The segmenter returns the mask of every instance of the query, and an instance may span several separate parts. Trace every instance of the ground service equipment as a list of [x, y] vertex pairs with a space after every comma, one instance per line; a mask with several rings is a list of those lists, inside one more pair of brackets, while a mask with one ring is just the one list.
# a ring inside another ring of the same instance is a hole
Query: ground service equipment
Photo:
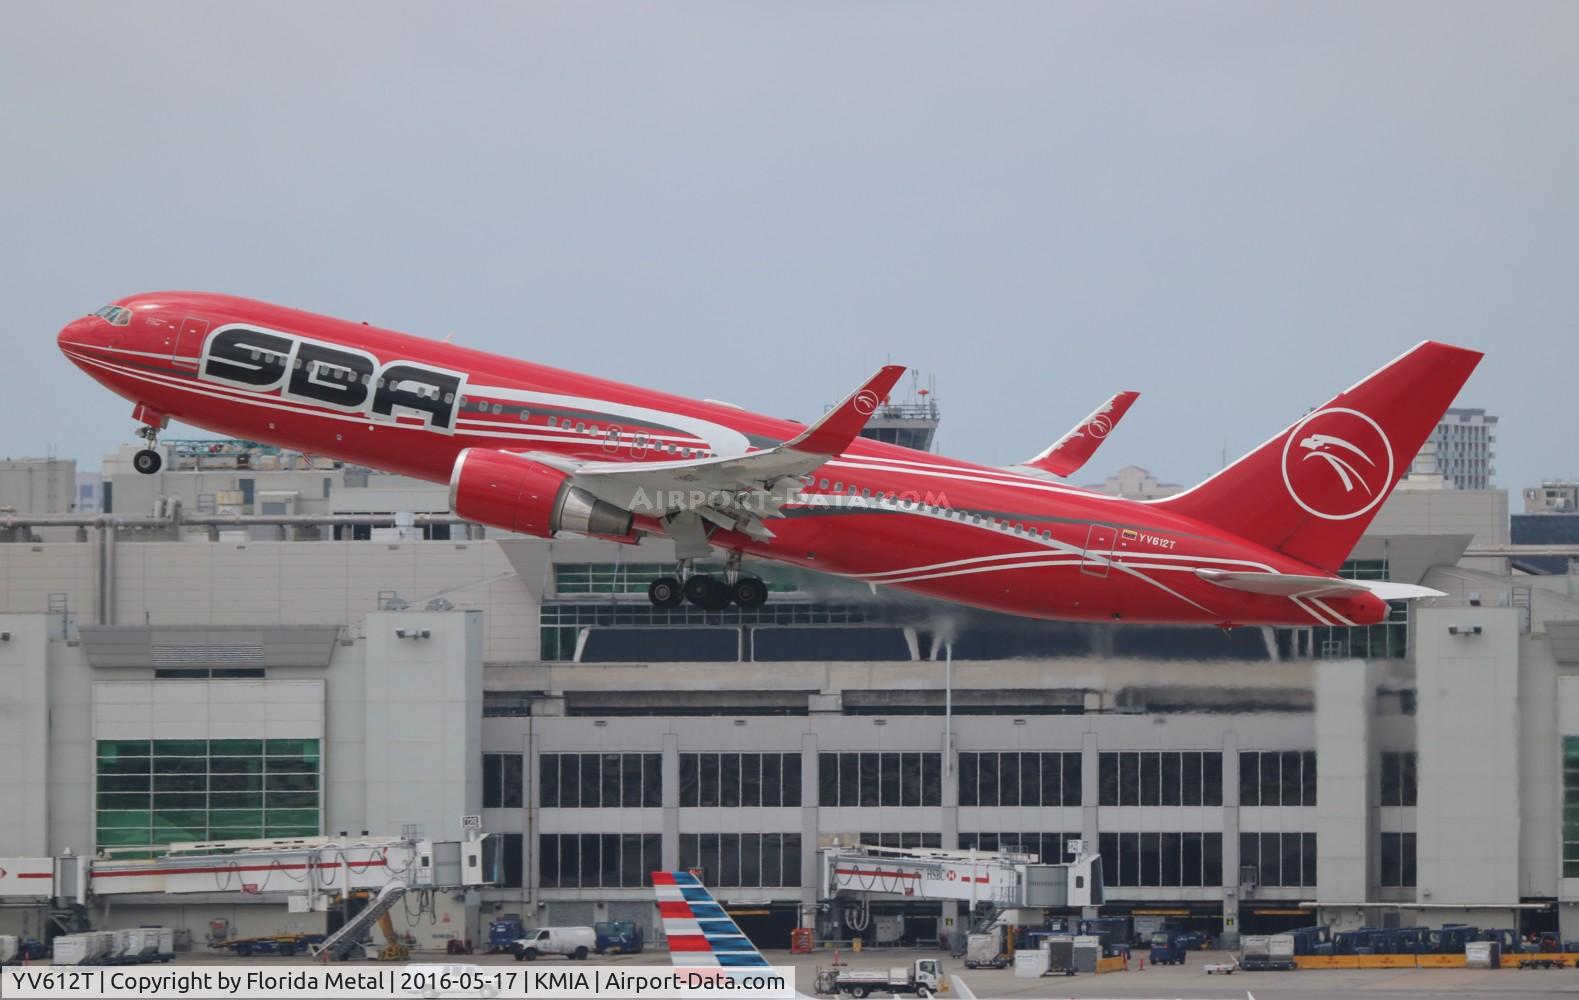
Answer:
[[943, 975], [941, 960], [928, 958], [916, 960], [910, 967], [897, 966], [887, 969], [848, 969], [833, 971], [833, 975], [826, 981], [831, 987], [824, 991], [824, 975], [819, 973], [818, 986], [819, 991], [843, 993], [860, 1000], [874, 993], [886, 993], [896, 995], [911, 995], [923, 998], [932, 997], [942, 989]]

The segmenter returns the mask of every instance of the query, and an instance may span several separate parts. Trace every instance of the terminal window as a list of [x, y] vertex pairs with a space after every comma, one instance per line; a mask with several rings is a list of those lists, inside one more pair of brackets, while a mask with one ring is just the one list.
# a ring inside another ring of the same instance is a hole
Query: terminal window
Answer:
[[1052, 751], [1048, 752], [960, 752], [959, 757], [959, 806], [1080, 806], [1082, 796], [1081, 755], [1079, 751]]
[[96, 844], [102, 848], [154, 846], [179, 842], [313, 836], [321, 832], [321, 760], [318, 739], [230, 739], [222, 740], [101, 740], [97, 742], [96, 793]]
[[1104, 832], [1099, 835], [1098, 847], [1102, 860], [1104, 885], [1110, 887], [1220, 887], [1222, 879], [1222, 834], [1217, 832]]
[[542, 834], [538, 838], [540, 886], [547, 888], [638, 888], [651, 885], [651, 873], [662, 868], [661, 833], [616, 834], [582, 833], [578, 834]]
[[1107, 751], [1099, 755], [1099, 806], [1222, 806], [1222, 753], [1218, 751]]
[[711, 887], [793, 887], [801, 885], [801, 835], [797, 833], [681, 833], [680, 838], [680, 868], [685, 869], [701, 869], [703, 883]]
[[547, 753], [539, 755], [539, 806], [546, 808], [657, 808], [662, 806], [662, 782], [661, 753]]
[[571, 661], [575, 659], [577, 642], [581, 629], [589, 627], [675, 627], [767, 625], [827, 625], [866, 624], [871, 617], [869, 609], [860, 605], [831, 604], [797, 601], [770, 602], [759, 608], [742, 608], [734, 604], [718, 612], [709, 612], [690, 604], [661, 609], [648, 603], [573, 600], [543, 603], [540, 607], [540, 659], [546, 661]]
[[823, 752], [818, 757], [819, 805], [829, 807], [908, 807], [941, 805], [941, 754], [934, 752], [873, 751], [869, 752]]
[[801, 753], [725, 753], [683, 753], [679, 755], [680, 807], [723, 808], [801, 806]]
[[483, 758], [483, 808], [520, 808], [523, 804], [523, 755], [519, 753], [484, 753]]
[[1240, 806], [1315, 806], [1317, 802], [1317, 764], [1315, 751], [1246, 751], [1240, 753]]
[[1379, 785], [1381, 806], [1415, 806], [1417, 802], [1417, 756], [1415, 752], [1383, 752], [1380, 756], [1380, 780]]
[[1240, 833], [1240, 866], [1256, 868], [1259, 885], [1269, 887], [1314, 887], [1316, 883], [1316, 834], [1296, 832]]
[[1579, 878], [1579, 737], [1565, 736], [1562, 743], [1563, 818], [1562, 831], [1562, 870], [1564, 878]]
[[941, 849], [941, 833], [933, 832], [868, 832], [859, 833], [859, 843], [884, 848], [915, 849]]
[[[961, 832], [959, 836], [959, 849], [964, 850], [974, 849], [987, 852], [1025, 853], [1037, 856], [1041, 864], [1060, 864], [1070, 859], [1066, 848], [1070, 841], [1082, 839], [1080, 832], [1038, 832], [1004, 833], [982, 832], [969, 833]], [[1177, 885], [1179, 876], [1175, 874], [1172, 884]]]
[[[1380, 834], [1379, 867], [1379, 885], [1384, 887], [1416, 888], [1416, 834], [1412, 832], [1384, 832]], [[1567, 872], [1565, 851], [1565, 877]]]

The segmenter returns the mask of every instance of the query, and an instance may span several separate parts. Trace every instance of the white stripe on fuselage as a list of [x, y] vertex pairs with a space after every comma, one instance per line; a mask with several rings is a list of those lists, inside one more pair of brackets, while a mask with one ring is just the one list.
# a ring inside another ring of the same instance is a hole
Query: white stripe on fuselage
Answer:
[[468, 383], [468, 393], [491, 398], [544, 406], [554, 406], [586, 410], [627, 417], [652, 423], [669, 425], [691, 433], [707, 443], [712, 455], [729, 457], [745, 454], [751, 447], [745, 434], [724, 425], [701, 418], [640, 406], [590, 398], [539, 392], [528, 390]]

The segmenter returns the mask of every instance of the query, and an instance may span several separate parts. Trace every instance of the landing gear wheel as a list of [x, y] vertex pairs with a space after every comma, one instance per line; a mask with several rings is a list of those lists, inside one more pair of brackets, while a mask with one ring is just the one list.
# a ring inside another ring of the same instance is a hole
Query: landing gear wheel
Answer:
[[651, 603], [657, 607], [672, 608], [679, 605], [685, 597], [680, 581], [676, 578], [667, 576], [656, 579], [649, 585], [648, 596]]
[[768, 595], [767, 587], [759, 577], [748, 575], [740, 575], [736, 580], [731, 589], [731, 596], [734, 602], [743, 608], [757, 608], [766, 603]]
[[162, 466], [162, 457], [157, 451], [150, 449], [140, 449], [134, 455], [133, 464], [136, 471], [141, 474], [150, 475], [158, 472]]
[[704, 575], [693, 575], [684, 583], [684, 596], [691, 603], [708, 611], [719, 611], [729, 602], [729, 590], [712, 576]]

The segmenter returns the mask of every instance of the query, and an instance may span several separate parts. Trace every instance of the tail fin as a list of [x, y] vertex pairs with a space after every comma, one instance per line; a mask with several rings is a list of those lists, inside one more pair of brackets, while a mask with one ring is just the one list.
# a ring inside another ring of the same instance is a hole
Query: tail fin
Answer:
[[767, 966], [768, 962], [694, 875], [688, 871], [670, 872], [652, 872], [656, 899], [674, 965], [683, 967], [716, 966], [726, 967]]
[[1339, 568], [1478, 363], [1482, 353], [1427, 340], [1309, 414], [1260, 447], [1190, 490], [1154, 502], [1169, 510], [1221, 528], [1330, 572]]

